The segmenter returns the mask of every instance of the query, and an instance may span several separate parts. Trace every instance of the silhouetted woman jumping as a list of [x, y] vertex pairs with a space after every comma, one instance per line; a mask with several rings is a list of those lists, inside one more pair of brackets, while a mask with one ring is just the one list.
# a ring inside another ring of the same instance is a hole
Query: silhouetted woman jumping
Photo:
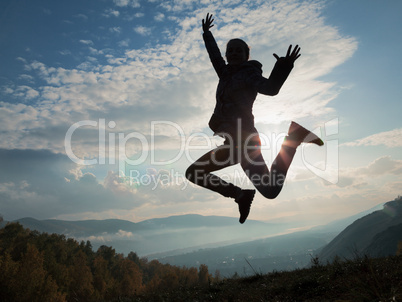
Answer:
[[210, 59], [219, 79], [216, 95], [216, 105], [212, 116], [209, 122], [209, 126], [214, 133], [225, 138], [224, 144], [205, 154], [190, 166], [186, 172], [187, 179], [196, 184], [209, 189], [226, 197], [234, 198], [239, 207], [240, 217], [239, 222], [244, 223], [249, 214], [252, 201], [256, 190], [244, 190], [210, 173], [239, 163], [257, 190], [265, 197], [271, 199], [277, 197], [283, 186], [288, 169], [296, 152], [296, 148], [302, 143], [312, 143], [322, 146], [323, 142], [319, 137], [296, 123], [292, 122], [279, 153], [269, 169], [266, 165], [261, 152], [261, 144], [258, 132], [254, 126], [254, 117], [252, 113], [252, 107], [258, 93], [273, 96], [277, 94], [293, 68], [295, 60], [300, 57], [298, 44], [292, 51], [292, 44], [288, 49], [285, 57], [279, 57], [274, 54], [277, 61], [268, 79], [262, 76], [262, 65], [257, 61], [249, 60], [249, 47], [242, 39], [233, 39], [228, 42], [226, 50], [227, 65], [223, 58], [212, 34], [209, 29], [214, 26], [212, 16], [207, 13], [206, 20], [202, 19], [203, 37]]

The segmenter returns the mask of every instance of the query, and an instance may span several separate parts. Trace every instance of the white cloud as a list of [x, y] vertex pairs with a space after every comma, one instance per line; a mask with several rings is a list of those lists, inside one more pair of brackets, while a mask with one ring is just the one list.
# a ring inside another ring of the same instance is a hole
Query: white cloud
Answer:
[[[75, 69], [51, 67], [37, 61], [30, 63], [25, 61], [27, 69], [35, 72], [46, 84], [38, 88], [25, 89], [25, 98], [38, 96], [38, 102], [31, 108], [42, 122], [36, 123], [34, 115], [28, 128], [26, 117], [21, 118], [19, 109], [12, 113], [14, 121], [24, 121], [24, 126], [15, 126], [19, 129], [24, 129], [24, 133], [12, 133], [16, 137], [25, 137], [27, 133], [45, 133], [44, 129], [59, 129], [55, 133], [81, 119], [97, 120], [101, 117], [115, 121], [117, 125], [116, 131], [144, 131], [147, 136], [151, 120], [168, 120], [179, 124], [187, 134], [204, 129], [213, 109], [217, 79], [202, 43], [200, 21], [204, 17], [205, 7], [179, 20], [177, 32], [171, 36], [171, 42], [141, 49], [132, 49], [119, 57], [90, 47], [91, 54], [96, 55], [98, 60], [87, 60]], [[238, 34], [245, 38], [252, 48], [252, 58], [259, 59], [264, 65], [264, 75], [268, 75], [274, 63], [273, 51], [283, 56], [289, 43], [296, 41], [302, 45], [302, 57], [296, 62], [296, 66], [280, 94], [274, 98], [258, 97], [254, 109], [256, 120], [262, 123], [279, 123], [299, 118], [320, 119], [331, 111], [329, 103], [337, 94], [334, 84], [315, 80], [350, 57], [356, 47], [356, 42], [350, 38], [344, 38], [333, 28], [325, 24], [317, 12], [319, 4], [306, 2], [295, 6], [292, 0], [277, 5], [273, 11], [270, 3], [262, 2], [252, 9], [240, 4], [226, 8], [217, 1], [216, 11], [221, 11], [216, 17], [216, 26], [212, 29], [223, 52], [227, 40]], [[46, 145], [59, 151], [64, 149], [63, 145], [56, 147], [57, 143], [63, 142], [63, 137], [44, 142], [40, 136], [32, 136], [25, 140], [2, 140], [4, 147], [25, 148], [28, 142], [33, 146], [42, 147]], [[150, 35], [150, 27], [137, 26], [138, 34]], [[173, 148], [177, 133], [172, 130], [168, 136]], [[134, 2], [122, 1], [115, 5], [128, 6]], [[92, 40], [80, 40], [85, 45], [93, 45]], [[128, 39], [121, 41], [120, 46], [128, 47]], [[176, 4], [191, 5], [191, 1], [184, 1]], [[110, 63], [100, 64], [102, 56]], [[327, 45], [325, 50], [317, 51], [322, 45]], [[95, 153], [97, 149], [86, 149]], [[239, 14], [247, 9], [247, 14]], [[13, 110], [9, 107], [0, 110]]]
[[116, 233], [107, 233], [105, 232], [100, 235], [94, 236], [94, 235], [87, 237], [77, 237], [76, 239], [79, 241], [85, 240], [84, 241], [88, 240], [94, 243], [99, 243], [99, 242], [103, 243], [110, 242], [117, 239], [125, 239], [125, 240], [129, 239], [133, 240], [134, 238], [138, 236], [130, 232], [122, 230], [120, 230]]
[[95, 48], [92, 47], [88, 47], [89, 50], [92, 55], [100, 55], [104, 54], [103, 50], [99, 50]]
[[[111, 208], [132, 209], [144, 202], [139, 196], [116, 193], [99, 183], [95, 176], [90, 172], [70, 174], [70, 170], [77, 168], [66, 156], [45, 151], [19, 150], [8, 150], [0, 149], [2, 172], [0, 176], [0, 197], [2, 205], [2, 212], [11, 219], [27, 216], [42, 218], [53, 217], [62, 213], [75, 213], [83, 211], [104, 211]], [[15, 171], [22, 171], [16, 174]]]
[[165, 19], [165, 15], [164, 14], [159, 12], [160, 13], [158, 13], [154, 16], [154, 20], [160, 22], [161, 22]]
[[[85, 167], [74, 164], [67, 156], [43, 150], [8, 150], [0, 149], [0, 165], [2, 169], [0, 176], [0, 198], [2, 205], [1, 210], [3, 215], [8, 219], [15, 219], [27, 216], [35, 217], [40, 219], [65, 215], [75, 215], [79, 213], [86, 213], [91, 217], [95, 217], [99, 213], [122, 210], [135, 212], [140, 209], [144, 211], [149, 211], [149, 207], [158, 207], [177, 208], [179, 204], [185, 204], [190, 199], [192, 188], [187, 189], [183, 175], [177, 175], [171, 171], [151, 169], [144, 170], [140, 167], [136, 167], [138, 173], [131, 173], [132, 181], [118, 176], [116, 172], [109, 171], [103, 182], [92, 173], [87, 171], [103, 167], [88, 167], [86, 171], [82, 171]], [[201, 200], [206, 198], [212, 193], [202, 194]], [[120, 236], [130, 236], [121, 232]], [[22, 171], [22, 173], [15, 173], [15, 171]], [[194, 191], [200, 191], [197, 187]]]
[[[371, 162], [367, 166], [363, 167], [351, 168], [339, 168], [339, 181], [335, 186], [342, 188], [361, 189], [362, 186], [367, 186], [373, 189], [376, 188], [379, 192], [381, 189], [381, 185], [386, 181], [387, 177], [392, 176], [399, 178], [402, 174], [402, 160], [393, 159], [389, 156], [382, 156]], [[398, 194], [398, 191], [392, 191], [393, 194]], [[326, 185], [331, 186], [329, 183], [325, 183]]]
[[71, 51], [69, 50], [63, 50], [58, 52], [62, 55], [71, 55]]
[[118, 174], [111, 171], [108, 171], [108, 173], [106, 177], [103, 182], [105, 188], [109, 189], [113, 192], [121, 194], [133, 194], [137, 191], [135, 186], [131, 185], [128, 181], [128, 183], [123, 181], [125, 180], [118, 175]]
[[[179, 12], [185, 10], [190, 10], [194, 9], [195, 6], [199, 4], [199, 1], [191, 0], [179, 0], [175, 1], [164, 1], [159, 5], [162, 7], [166, 10], [169, 11]], [[217, 11], [219, 7], [219, 6], [217, 2], [215, 1], [206, 2], [208, 1], [202, 1], [203, 5], [207, 4], [211, 4], [211, 5], [215, 4], [216, 6], [215, 7]], [[239, 2], [235, 0], [233, 0], [233, 4], [237, 2]], [[222, 1], [221, 4], [223, 4]]]
[[125, 39], [120, 41], [119, 40], [118, 45], [121, 47], [128, 47], [129, 45], [130, 39]]
[[147, 36], [151, 34], [151, 28], [143, 26], [136, 26], [135, 28], [134, 26], [134, 31], [139, 34], [143, 36]]
[[[135, 132], [142, 134], [150, 141], [150, 122], [161, 120], [175, 122], [180, 126], [187, 137], [191, 133], [205, 129], [215, 103], [215, 90], [218, 81], [203, 45], [201, 33], [201, 21], [207, 11], [216, 11], [214, 33], [222, 52], [228, 39], [238, 36], [245, 39], [252, 48], [252, 59], [260, 60], [264, 66], [264, 75], [268, 76], [275, 60], [272, 53], [284, 55], [289, 43], [299, 43], [302, 47], [302, 55], [279, 95], [273, 98], [259, 97], [255, 105], [254, 113], [259, 124], [280, 123], [294, 119], [322, 120], [332, 110], [329, 105], [339, 92], [335, 83], [330, 83], [317, 79], [349, 59], [358, 46], [354, 39], [342, 36], [336, 29], [326, 24], [320, 14], [320, 2], [300, 2], [290, 0], [278, 2], [257, 1], [247, 6], [241, 1], [204, 1], [198, 10], [184, 10], [199, 5], [198, 1], [167, 1], [162, 4], [169, 10], [165, 17], [172, 21], [177, 13], [175, 31], [157, 43], [150, 39], [141, 49], [129, 49], [124, 53], [119, 53], [117, 48], [110, 52], [94, 49], [92, 40], [81, 40], [96, 57], [83, 58], [81, 66], [74, 68], [48, 66], [40, 61], [29, 62], [24, 58], [19, 59], [42, 86], [10, 86], [4, 88], [11, 94], [19, 93], [25, 101], [29, 99], [30, 103], [14, 103], [0, 102], [0, 116], [2, 123], [0, 147], [10, 149], [14, 148], [46, 149], [65, 154], [64, 138], [68, 129], [73, 123], [85, 120], [98, 121], [102, 119], [115, 122], [115, 129], [106, 128], [106, 147], [110, 142], [109, 135], [122, 133], [127, 134]], [[56, 192], [51, 187], [34, 190], [33, 176], [25, 179], [30, 186], [25, 188], [26, 194], [35, 192], [36, 196], [31, 207], [24, 207], [25, 200], [18, 198], [19, 215], [31, 212], [31, 216], [41, 217], [40, 209], [33, 204], [43, 202], [49, 210], [44, 216], [48, 217], [74, 214], [78, 211], [92, 217], [102, 213], [110, 214], [112, 210], [124, 216], [123, 209], [136, 217], [160, 216], [191, 211], [195, 202], [203, 214], [237, 215], [237, 209], [232, 202], [204, 189], [190, 186], [181, 191], [183, 183], [171, 181], [152, 190], [153, 186], [129, 187], [117, 177], [116, 170], [103, 168], [114, 172], [103, 171], [102, 179], [97, 179], [92, 174], [84, 173], [73, 164], [58, 170], [60, 179], [48, 178], [50, 184], [56, 183], [55, 188], [64, 189]], [[97, 127], [82, 127], [73, 134], [73, 149], [79, 157], [97, 158], [99, 150], [99, 132]], [[157, 129], [154, 148], [161, 158], [173, 158], [181, 139], [176, 128]], [[383, 159], [363, 171], [367, 177], [370, 170], [378, 174], [387, 175], [380, 165], [388, 164], [395, 175], [398, 171], [398, 163], [391, 159]], [[120, 32], [118, 45], [125, 48], [136, 43], [132, 31], [128, 36], [118, 27], [109, 27], [114, 32]], [[346, 188], [365, 183], [365, 179], [353, 180], [353, 174], [346, 174], [341, 183]], [[121, 1], [113, 2], [121, 8], [139, 6], [139, 1]], [[311, 178], [311, 173], [296, 171], [294, 180], [305, 180]], [[136, 31], [147, 39], [151, 32], [150, 27], [138, 26]], [[50, 168], [45, 170], [35, 170], [36, 175], [52, 175]], [[134, 153], [139, 150], [135, 142], [129, 142], [127, 147]], [[172, 175], [161, 170], [159, 166], [155, 176]], [[78, 206], [79, 201], [86, 199], [88, 204]], [[216, 209], [217, 199], [222, 202], [222, 207]], [[101, 41], [96, 40], [97, 45], [102, 50]], [[21, 179], [12, 181], [17, 187]], [[136, 17], [142, 17], [143, 13], [136, 13]]]
[[389, 156], [384, 156], [375, 160], [374, 162], [370, 163], [368, 167], [366, 168], [359, 169], [357, 174], [364, 174], [370, 177], [377, 177], [386, 174], [402, 175], [402, 160], [395, 160], [393, 159]]
[[80, 19], [85, 20], [85, 21], [89, 19], [87, 15], [83, 14], [77, 14], [75, 15], [74, 16], [74, 17]]
[[140, 7], [140, 1], [138, 0], [113, 0], [114, 4], [120, 7], [130, 6], [135, 8]]
[[[389, 192], [402, 192], [402, 181], [395, 181], [393, 182], [389, 182], [384, 185], [384, 191]], [[398, 196], [402, 195], [398, 193]]]
[[342, 146], [375, 146], [384, 145], [390, 148], [397, 147], [402, 147], [402, 128], [398, 128], [400, 129], [396, 129], [389, 131], [383, 132], [371, 135], [367, 137], [360, 139], [356, 141], [343, 144]]
[[94, 44], [93, 41], [89, 40], [80, 40], [79, 42], [86, 45], [93, 45]]
[[111, 9], [107, 9], [102, 15], [105, 17], [109, 18], [110, 17], [119, 17], [120, 13], [119, 11]]
[[21, 74], [18, 78], [22, 80], [29, 81], [27, 82], [33, 83], [34, 81], [34, 77], [31, 75], [25, 74]]
[[27, 62], [27, 60], [21, 57], [17, 57], [16, 60], [26, 64]]
[[113, 33], [121, 33], [121, 27], [113, 27], [109, 28], [109, 31]]
[[13, 94], [14, 94], [15, 97], [20, 98], [24, 100], [30, 100], [39, 96], [39, 92], [29, 86], [21, 85], [16, 88]]
[[12, 94], [14, 91], [14, 89], [10, 87], [2, 87], [3, 92], [6, 94]]
[[122, 238], [130, 238], [134, 237], [134, 234], [132, 232], [128, 232], [123, 230], [119, 230], [117, 234], [116, 233], [117, 237]]
[[134, 15], [135, 18], [140, 18], [145, 16], [145, 14], [140, 12], [136, 13]]

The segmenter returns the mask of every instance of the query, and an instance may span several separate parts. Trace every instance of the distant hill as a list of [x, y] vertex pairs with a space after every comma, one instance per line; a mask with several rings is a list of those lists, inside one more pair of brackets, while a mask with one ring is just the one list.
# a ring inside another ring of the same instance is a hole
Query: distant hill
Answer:
[[128, 221], [116, 219], [100, 220], [69, 221], [49, 219], [50, 220], [37, 220], [30, 217], [15, 220], [26, 228], [39, 231], [40, 232], [62, 234], [66, 235], [68, 237], [74, 237], [93, 236], [105, 233], [117, 233], [119, 230], [134, 231], [141, 228], [135, 223]]
[[33, 218], [24, 218], [16, 220], [26, 228], [43, 232], [61, 234], [80, 240], [90, 240], [95, 249], [102, 245], [112, 246], [120, 253], [128, 254], [131, 250], [141, 256], [181, 249], [188, 249], [192, 250], [207, 246], [219, 246], [275, 235], [286, 231], [286, 226], [279, 224], [273, 224], [250, 220], [244, 225], [240, 225], [237, 218], [214, 216], [205, 216], [190, 214], [188, 215], [174, 216], [147, 220], [137, 223], [118, 219], [74, 221], [54, 220], [37, 220]]
[[319, 257], [322, 261], [331, 261], [337, 256], [343, 258], [351, 259], [358, 255], [366, 254], [375, 257], [395, 254], [398, 241], [402, 241], [402, 196], [392, 201], [385, 203], [383, 209], [376, 211], [357, 220], [350, 225], [337, 236], [326, 246], [322, 250]]
[[157, 259], [161, 262], [181, 266], [195, 266], [201, 263], [208, 265], [211, 271], [219, 270], [222, 276], [230, 276], [237, 272], [241, 275], [248, 275], [253, 273], [253, 269], [263, 273], [272, 271], [289, 270], [310, 266], [312, 257], [322, 252], [320, 251], [343, 230], [361, 218], [366, 216], [383, 208], [385, 204], [380, 205], [351, 216], [331, 222], [326, 225], [314, 227], [306, 231], [294, 232], [290, 234], [275, 236], [257, 240], [250, 240], [245, 242], [217, 247], [201, 248], [197, 250], [189, 251], [184, 250], [173, 253], [162, 253], [149, 255], [150, 259]]
[[[161, 218], [150, 219], [137, 223], [118, 219], [96, 220], [69, 221], [52, 219], [44, 220], [38, 220], [29, 217], [16, 220], [14, 221], [20, 223], [25, 227], [48, 233], [57, 233], [74, 236], [79, 236], [96, 235], [106, 233], [115, 233], [120, 230], [129, 231], [149, 231], [154, 230], [191, 228], [208, 227], [223, 227], [232, 226], [238, 222], [236, 218], [219, 216], [205, 216], [194, 214], [182, 215]], [[251, 220], [246, 221], [251, 226], [264, 226], [271, 225], [262, 222]]]
[[[248, 220], [245, 225], [240, 225], [237, 218], [217, 216], [205, 216], [192, 214], [145, 220], [137, 223], [129, 221], [116, 219], [98, 220], [68, 221], [51, 219], [43, 220], [37, 220], [33, 218], [24, 218], [15, 220], [27, 228], [41, 232], [61, 234], [79, 240], [90, 241], [95, 249], [102, 245], [113, 246], [117, 252], [127, 254], [132, 251], [136, 252], [139, 256], [149, 256], [153, 258], [158, 258], [183, 254], [202, 249], [220, 247], [292, 232], [288, 229], [295, 227], [286, 224], [276, 223], [269, 223], [252, 220]], [[374, 208], [353, 216], [332, 222], [326, 225], [310, 229], [314, 234], [318, 234], [320, 238], [324, 239], [323, 246], [329, 242], [353, 221], [379, 208]]]

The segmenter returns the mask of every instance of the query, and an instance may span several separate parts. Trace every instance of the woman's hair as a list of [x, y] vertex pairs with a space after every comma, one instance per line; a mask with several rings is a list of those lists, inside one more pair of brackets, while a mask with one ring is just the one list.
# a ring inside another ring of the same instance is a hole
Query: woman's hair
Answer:
[[238, 38], [234, 38], [234, 39], [229, 40], [226, 46], [231, 42], [232, 42], [236, 41], [242, 43], [244, 47], [246, 52], [247, 58], [248, 60], [250, 56], [250, 48], [247, 43], [243, 40]]

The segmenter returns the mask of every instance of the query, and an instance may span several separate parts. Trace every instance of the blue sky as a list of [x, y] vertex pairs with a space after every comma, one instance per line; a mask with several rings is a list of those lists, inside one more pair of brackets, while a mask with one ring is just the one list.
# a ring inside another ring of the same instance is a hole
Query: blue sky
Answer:
[[[284, 189], [276, 200], [267, 200], [257, 193], [249, 219], [319, 224], [354, 214], [395, 198], [402, 193], [402, 181], [401, 64], [400, 59], [402, 1], [353, 1], [330, 0], [302, 1], [197, 1], [187, 0], [165, 1], [119, 0], [67, 1], [5, 1], [0, 3], [0, 116], [2, 123], [0, 146], [0, 213], [8, 220], [31, 216], [39, 219], [54, 218], [75, 220], [117, 218], [138, 221], [150, 218], [192, 213], [238, 217], [236, 203], [190, 184], [183, 179], [185, 168], [200, 155], [220, 142], [206, 126], [214, 105], [217, 80], [202, 41], [201, 20], [209, 11], [216, 16], [213, 31], [222, 52], [228, 39], [242, 37], [251, 47], [251, 58], [263, 63], [264, 76], [268, 76], [275, 61], [273, 53], [284, 55], [289, 44], [300, 44], [302, 55], [280, 93], [274, 97], [258, 96], [254, 108], [257, 128], [267, 141], [263, 153], [269, 165], [292, 119], [320, 134], [327, 143], [325, 147], [304, 146], [297, 153]], [[250, 188], [239, 166], [218, 172], [223, 177]]]

